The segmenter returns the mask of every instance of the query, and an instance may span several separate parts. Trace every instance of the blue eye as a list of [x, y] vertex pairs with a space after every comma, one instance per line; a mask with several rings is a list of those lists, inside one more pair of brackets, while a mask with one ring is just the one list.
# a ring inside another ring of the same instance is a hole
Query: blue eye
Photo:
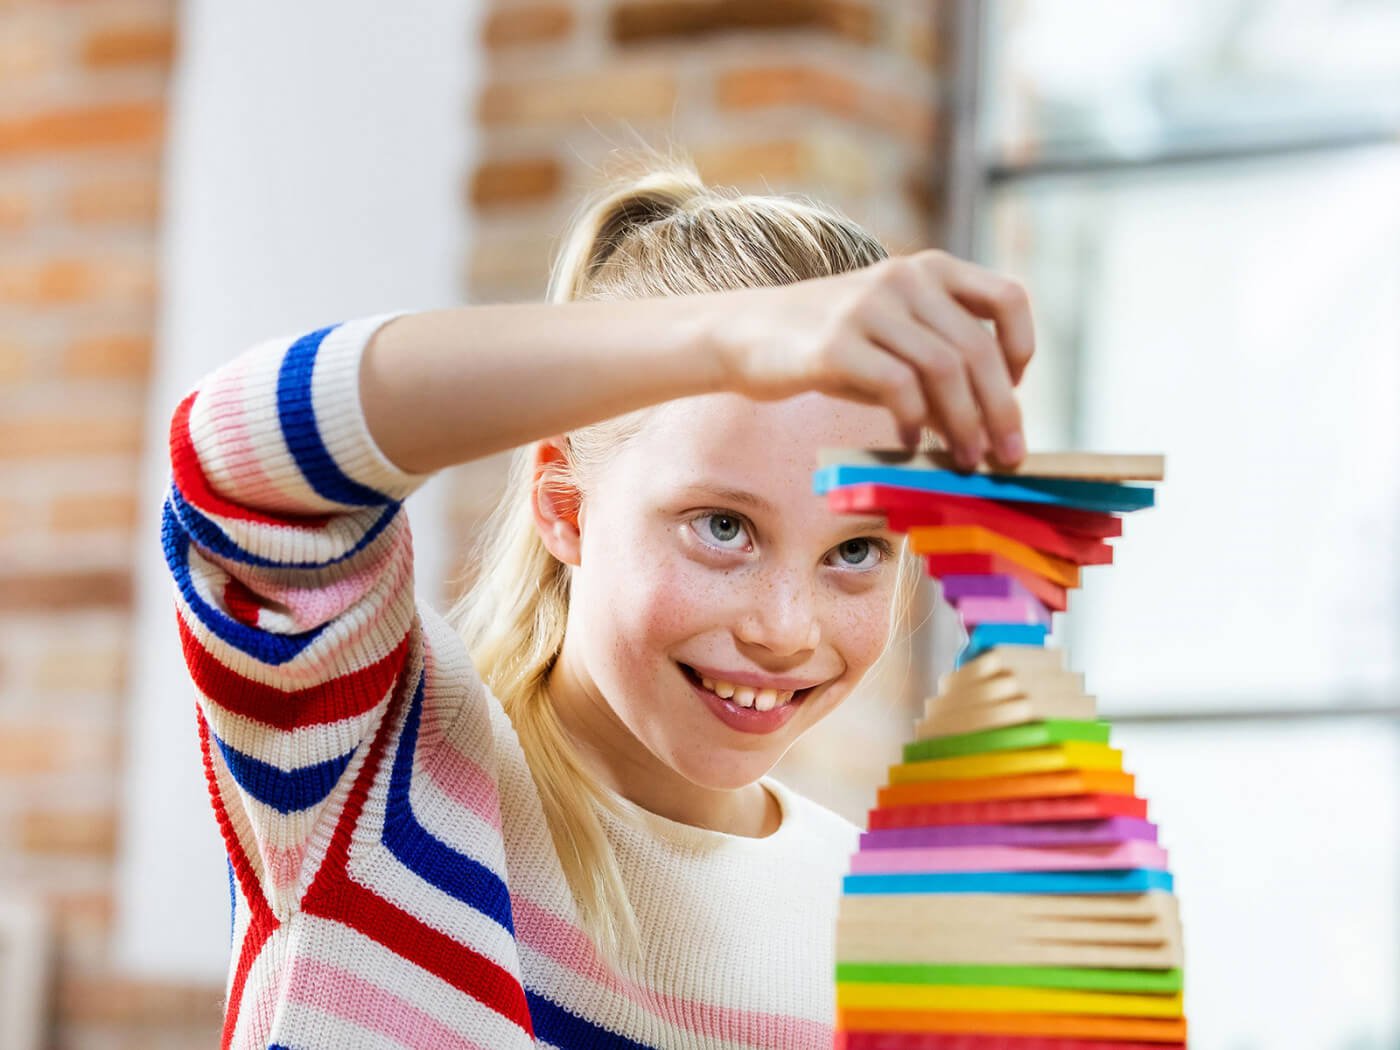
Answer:
[[[863, 537], [845, 541], [835, 550], [841, 556], [841, 565], [852, 568], [872, 568], [882, 563], [894, 554], [893, 547], [886, 540], [870, 537]], [[873, 561], [867, 563], [866, 559], [872, 552], [879, 556]]]
[[741, 519], [734, 515], [721, 512], [703, 514], [693, 520], [692, 524], [699, 522], [709, 522], [697, 530], [707, 542], [713, 540], [715, 545], [727, 550], [739, 550], [742, 546], [731, 546], [732, 541], [745, 536], [745, 527]]

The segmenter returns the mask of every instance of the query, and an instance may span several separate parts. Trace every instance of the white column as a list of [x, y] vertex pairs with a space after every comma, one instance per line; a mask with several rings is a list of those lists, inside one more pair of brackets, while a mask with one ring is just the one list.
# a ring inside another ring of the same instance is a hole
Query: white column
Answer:
[[[135, 566], [139, 582], [127, 730], [126, 776], [114, 951], [119, 965], [138, 975], [193, 980], [223, 978], [228, 964], [229, 908], [225, 862], [202, 776], [192, 690], [176, 639], [171, 589], [159, 549], [158, 512], [167, 477], [166, 428], [175, 403], [202, 375], [252, 342], [382, 310], [452, 305], [460, 301], [460, 267], [467, 231], [460, 190], [472, 147], [469, 111], [479, 64], [475, 49], [478, 0], [426, 0], [408, 6], [345, 0], [289, 4], [258, 0], [235, 4], [190, 0], [183, 5], [166, 156], [162, 249], [163, 289], [148, 426], [143, 528]], [[445, 566], [443, 502], [432, 483], [410, 501], [421, 591], [437, 600]]]

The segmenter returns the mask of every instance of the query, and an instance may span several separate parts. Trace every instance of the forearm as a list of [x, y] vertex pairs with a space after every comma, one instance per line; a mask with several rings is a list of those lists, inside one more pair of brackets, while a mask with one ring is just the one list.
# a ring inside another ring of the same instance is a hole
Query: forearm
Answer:
[[671, 399], [722, 390], [724, 371], [708, 334], [726, 296], [722, 294], [609, 302], [467, 306], [404, 315], [382, 326], [368, 346], [361, 365], [359, 388], [368, 429], [385, 455], [404, 470], [423, 474]]

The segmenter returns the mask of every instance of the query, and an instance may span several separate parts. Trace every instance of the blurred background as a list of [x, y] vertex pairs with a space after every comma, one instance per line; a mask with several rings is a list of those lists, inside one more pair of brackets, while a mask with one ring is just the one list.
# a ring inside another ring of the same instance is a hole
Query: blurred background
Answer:
[[[1129, 519], [1113, 568], [1092, 570], [1054, 633], [1101, 702], [1171, 851], [1187, 935], [1187, 1002], [1197, 1050], [1394, 1050], [1400, 1046], [1400, 0], [995, 0], [421, 0], [413, 5], [139, 0], [1, 0], [0, 26], [0, 1047], [8, 1050], [215, 1046], [229, 938], [227, 873], [202, 784], [193, 710], [156, 540], [167, 420], [177, 398], [204, 373], [258, 339], [388, 309], [541, 298], [550, 255], [578, 198], [615, 153], [641, 143], [686, 150], [710, 182], [811, 195], [849, 211], [899, 252], [938, 245], [1017, 275], [1032, 292], [1040, 349], [1022, 390], [1033, 448], [1165, 452], [1169, 469], [1155, 510]], [[930, 583], [924, 624], [874, 682], [789, 753], [778, 775], [858, 822], [959, 638]], [[445, 473], [411, 501], [421, 589], [443, 607], [470, 578], [472, 535], [501, 484], [498, 458]]]

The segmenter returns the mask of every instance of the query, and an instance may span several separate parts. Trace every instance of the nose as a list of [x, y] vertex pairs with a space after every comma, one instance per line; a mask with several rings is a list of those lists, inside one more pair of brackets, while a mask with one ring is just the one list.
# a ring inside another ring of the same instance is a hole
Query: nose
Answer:
[[821, 630], [817, 599], [811, 582], [797, 572], [781, 571], [772, 574], [762, 583], [740, 619], [735, 635], [740, 642], [764, 648], [775, 656], [786, 657], [814, 650], [821, 641]]

